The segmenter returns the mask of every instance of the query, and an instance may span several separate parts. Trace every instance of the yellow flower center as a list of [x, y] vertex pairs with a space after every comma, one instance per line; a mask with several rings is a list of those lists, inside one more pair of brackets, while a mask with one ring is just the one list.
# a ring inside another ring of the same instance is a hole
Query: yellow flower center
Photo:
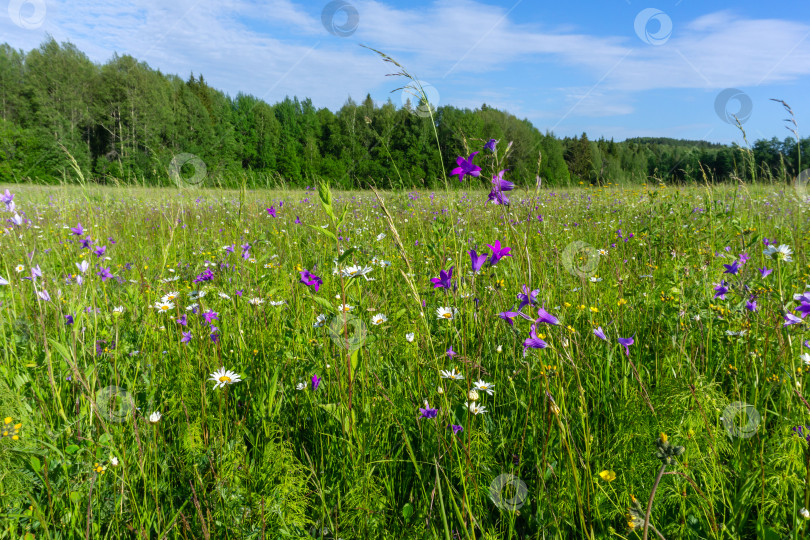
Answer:
[[224, 375], [219, 378], [220, 383], [221, 382], [226, 382], [226, 383], [231, 381], [231, 378], [225, 375]]
[[451, 318], [452, 314], [450, 313], [444, 313], [441, 315], [445, 318]]
[[161, 306], [161, 309], [165, 311], [169, 309], [169, 307], [164, 305], [165, 306]]

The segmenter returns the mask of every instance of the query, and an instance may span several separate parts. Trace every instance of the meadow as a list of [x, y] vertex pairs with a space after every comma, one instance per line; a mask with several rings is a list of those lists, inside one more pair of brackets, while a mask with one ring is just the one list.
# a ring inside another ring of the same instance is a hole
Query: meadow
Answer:
[[[0, 343], [0, 419], [0, 538], [323, 538], [473, 539], [616, 538], [805, 538], [810, 512], [810, 407], [803, 394], [810, 362], [809, 201], [805, 190], [787, 184], [584, 186], [569, 189], [510, 187], [501, 174], [490, 193], [474, 190], [332, 192], [326, 184], [298, 191], [222, 190], [186, 185], [175, 188], [5, 185], [0, 188]], [[481, 157], [459, 158], [459, 179], [465, 180]]]

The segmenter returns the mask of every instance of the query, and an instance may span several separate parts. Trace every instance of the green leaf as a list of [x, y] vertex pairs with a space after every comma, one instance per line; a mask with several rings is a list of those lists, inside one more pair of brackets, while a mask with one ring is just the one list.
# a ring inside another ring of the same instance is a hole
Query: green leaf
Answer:
[[332, 233], [329, 229], [325, 229], [307, 224], [307, 226], [318, 232], [321, 232], [325, 234], [336, 242], [337, 242], [337, 238], [334, 233]]
[[313, 295], [312, 294], [312, 299], [318, 304], [330, 313], [335, 313], [336, 310], [329, 301], [323, 298]]
[[325, 211], [330, 217], [334, 223], [336, 218], [335, 217], [332, 205], [332, 195], [328, 183], [322, 181], [319, 185], [318, 189], [320, 201]]
[[343, 224], [344, 222], [349, 208], [349, 204], [346, 204], [341, 214], [341, 216], [337, 226], [339, 229]]
[[65, 452], [69, 454], [73, 454], [80, 450], [80, 447], [77, 445], [69, 445], [65, 450]]
[[41, 470], [41, 463], [39, 459], [35, 456], [31, 456], [30, 461], [31, 466], [35, 473], [39, 474]]
[[406, 503], [403, 507], [402, 509], [402, 513], [403, 517], [407, 522], [414, 513], [414, 510], [412, 505], [410, 503]]
[[79, 503], [81, 500], [81, 495], [80, 493], [75, 491], [71, 491], [69, 497], [72, 503]]
[[338, 262], [338, 266], [339, 266], [350, 256], [356, 251], [354, 248], [351, 248], [347, 250], [339, 257]]

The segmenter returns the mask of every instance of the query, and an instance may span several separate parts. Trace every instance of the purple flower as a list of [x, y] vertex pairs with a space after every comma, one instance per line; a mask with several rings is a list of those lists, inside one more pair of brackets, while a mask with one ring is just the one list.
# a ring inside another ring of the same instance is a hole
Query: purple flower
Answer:
[[93, 243], [91, 238], [92, 237], [88, 236], [87, 237], [81, 240], [80, 241], [81, 247], [85, 249], [89, 249]]
[[496, 145], [498, 141], [498, 140], [494, 139], [490, 139], [484, 146], [484, 149], [487, 149], [493, 152], [497, 151], [496, 150]]
[[301, 277], [299, 282], [306, 286], [312, 287], [316, 293], [319, 289], [319, 288], [323, 283], [322, 279], [308, 270], [305, 269], [300, 272]]
[[192, 282], [197, 283], [213, 280], [214, 276], [212, 271], [208, 268], [206, 268], [206, 270], [195, 278]]
[[462, 431], [463, 431], [463, 427], [459, 425], [451, 425], [447, 427], [449, 427], [453, 430], [453, 434], [455, 435]]
[[214, 326], [210, 326], [211, 333], [209, 334], [209, 338], [210, 338], [212, 342], [216, 343], [219, 341], [219, 337], [218, 328]]
[[296, 224], [301, 224], [301, 222], [299, 216], [296, 216], [296, 218], [294, 222]]
[[424, 418], [429, 419], [436, 418], [439, 409], [434, 409], [427, 406], [424, 408], [419, 409], [420, 414], [420, 418]]
[[753, 299], [746, 302], [745, 307], [748, 310], [752, 312], [756, 312], [758, 310], [757, 303], [755, 299]]
[[225, 247], [225, 251], [228, 253], [233, 253], [235, 248], [235, 245], [232, 244]]
[[485, 254], [478, 255], [475, 250], [470, 250], [468, 253], [471, 259], [472, 271], [475, 273], [479, 272], [481, 268], [485, 262], [488, 256]]
[[210, 324], [213, 320], [218, 320], [218, 313], [214, 312], [213, 310], [209, 310], [209, 311], [203, 313], [203, 317], [205, 318], [206, 323]]
[[802, 319], [799, 318], [789, 313], [788, 313], [784, 315], [784, 318], [785, 322], [783, 326], [788, 326], [802, 323]]
[[311, 383], [312, 391], [318, 390], [317, 389], [320, 383], [321, 379], [316, 374], [312, 376]]
[[276, 209], [272, 206], [271, 207], [266, 209], [268, 214], [272, 217], [275, 218], [277, 217]]
[[750, 258], [750, 257], [747, 253], [744, 253], [740, 254], [739, 264], [742, 265], [746, 263]]
[[492, 245], [487, 245], [492, 251], [492, 255], [489, 262], [490, 266], [494, 266], [503, 258], [507, 256], [511, 257], [512, 255], [508, 253], [513, 248], [507, 247], [502, 247], [499, 239]]
[[717, 291], [713, 298], [717, 298], [725, 300], [725, 295], [729, 292], [729, 288], [727, 286], [726, 282], [721, 280], [721, 284], [715, 284], [714, 290]]
[[430, 281], [434, 284], [434, 288], [451, 288], [451, 283], [452, 275], [454, 267], [450, 267], [450, 268], [446, 273], [444, 270], [440, 270], [440, 276], [437, 278], [431, 278]]
[[538, 308], [538, 318], [536, 319], [536, 323], [544, 323], [552, 325], [559, 325], [559, 320], [555, 317], [547, 312], [544, 308], [540, 307], [542, 308]]
[[450, 346], [446, 352], [446, 355], [450, 358], [452, 359], [457, 353], [453, 351], [452, 346], [451, 344]]
[[176, 322], [181, 325], [183, 326], [187, 326], [188, 322], [186, 313], [185, 315], [184, 313], [183, 315], [176, 319]]
[[46, 289], [41, 291], [37, 292], [38, 297], [43, 300], [45, 301], [49, 301], [52, 299]]
[[112, 277], [112, 275], [110, 272], [109, 268], [106, 268], [102, 267], [101, 269], [96, 275], [100, 276], [103, 282]]
[[634, 339], [635, 338], [632, 337], [628, 338], [618, 338], [618, 342], [624, 347], [625, 347], [627, 357], [629, 358], [629, 346], [634, 344]]
[[97, 247], [93, 252], [96, 256], [100, 258], [102, 256], [103, 256], [106, 250], [106, 246], [100, 246], [102, 247]]
[[245, 260], [249, 259], [250, 257], [249, 251], [251, 247], [250, 243], [241, 245], [242, 251], [242, 258]]
[[69, 229], [73, 235], [80, 236], [83, 234], [84, 230], [80, 222], [78, 222], [77, 226]]
[[182, 334], [181, 343], [187, 343], [191, 341], [192, 337], [192, 333], [191, 331], [185, 332], [185, 330]]
[[474, 152], [466, 159], [462, 156], [457, 157], [457, 167], [452, 170], [450, 174], [451, 176], [458, 175], [460, 183], [465, 175], [470, 175], [476, 177], [480, 176], [481, 167], [474, 165], [472, 161], [474, 157], [478, 152]]
[[537, 336], [536, 329], [536, 325], [532, 324], [530, 331], [530, 337], [525, 340], [523, 345], [524, 347], [523, 354], [524, 358], [526, 355], [527, 349], [531, 348], [534, 349], [541, 349], [545, 348], [549, 345]]
[[723, 274], [728, 274], [735, 275], [737, 274], [739, 270], [739, 266], [738, 261], [734, 261], [732, 264], [728, 265], [724, 264], [723, 266], [727, 269], [725, 270], [724, 270]]
[[14, 193], [12, 195], [8, 189], [6, 189], [4, 194], [0, 194], [0, 201], [8, 205], [11, 203], [14, 197]]
[[537, 289], [530, 291], [527, 285], [524, 284], [522, 287], [523, 292], [517, 294], [517, 299], [521, 301], [517, 310], [520, 311], [527, 305], [536, 305], [537, 301], [536, 299], [540, 291], [541, 290]]
[[764, 268], [758, 269], [760, 273], [762, 278], [764, 278], [771, 274], [773, 270], [766, 267], [762, 267]]
[[802, 426], [800, 425], [793, 428], [794, 433], [800, 437], [805, 439], [810, 444], [810, 426]]
[[607, 341], [606, 335], [605, 335], [603, 330], [600, 325], [600, 327], [599, 327], [593, 331], [594, 335], [601, 339], [605, 341]]
[[66, 322], [66, 326], [69, 326], [74, 324], [74, 317], [71, 315], [65, 315]]

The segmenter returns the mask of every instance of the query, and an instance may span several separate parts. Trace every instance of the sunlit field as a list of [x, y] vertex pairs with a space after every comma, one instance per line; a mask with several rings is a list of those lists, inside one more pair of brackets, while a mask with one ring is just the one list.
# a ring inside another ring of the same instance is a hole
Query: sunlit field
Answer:
[[807, 538], [810, 499], [810, 406], [804, 395], [810, 361], [809, 202], [801, 185], [586, 187], [562, 191], [540, 186], [511, 189], [494, 181], [493, 191], [331, 192], [325, 184], [305, 191], [2, 186], [0, 209], [0, 420], [0, 538], [321, 538], [326, 539]]

